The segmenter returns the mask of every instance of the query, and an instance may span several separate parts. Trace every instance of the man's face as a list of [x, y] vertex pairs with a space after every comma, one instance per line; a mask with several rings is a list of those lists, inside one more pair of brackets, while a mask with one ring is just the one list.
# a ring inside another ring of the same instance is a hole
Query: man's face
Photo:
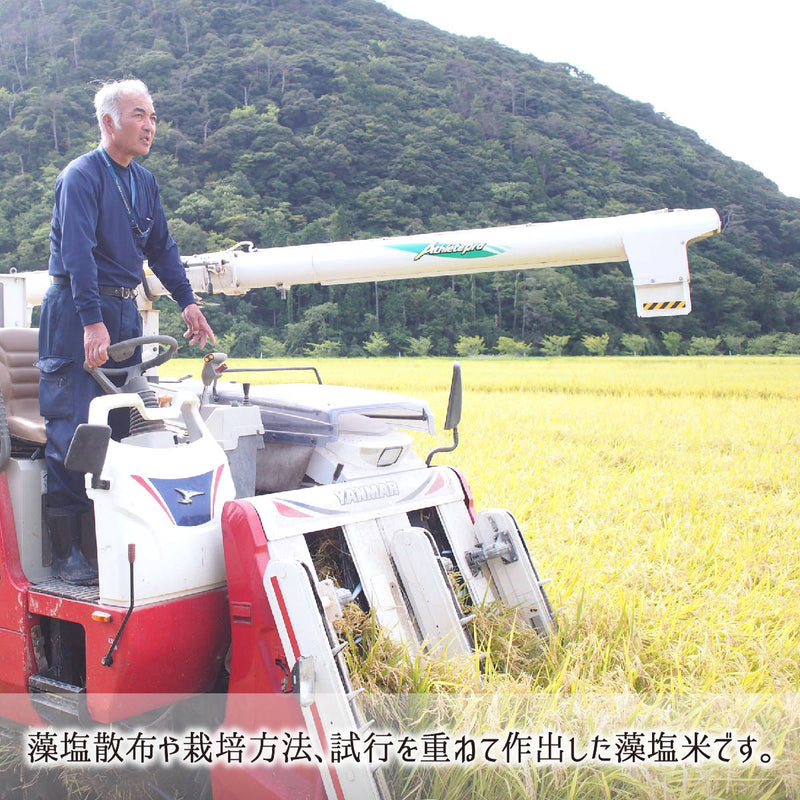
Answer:
[[107, 136], [107, 151], [114, 160], [126, 166], [134, 156], [148, 155], [156, 130], [157, 119], [153, 106], [145, 96], [140, 94], [131, 94], [122, 96], [120, 104], [120, 124], [117, 128], [109, 115], [104, 118], [105, 129]]

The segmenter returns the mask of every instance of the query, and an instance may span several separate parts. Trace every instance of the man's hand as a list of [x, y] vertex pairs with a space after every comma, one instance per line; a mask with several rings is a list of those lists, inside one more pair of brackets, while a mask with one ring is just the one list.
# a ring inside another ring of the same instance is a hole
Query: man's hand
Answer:
[[204, 315], [197, 304], [189, 304], [184, 309], [182, 313], [187, 329], [184, 334], [184, 338], [189, 338], [189, 345], [199, 344], [201, 349], [205, 347], [208, 338], [213, 344], [216, 341], [214, 333]]
[[98, 367], [103, 365], [108, 359], [107, 349], [111, 343], [109, 334], [104, 322], [98, 322], [84, 326], [84, 340], [85, 360], [89, 367]]

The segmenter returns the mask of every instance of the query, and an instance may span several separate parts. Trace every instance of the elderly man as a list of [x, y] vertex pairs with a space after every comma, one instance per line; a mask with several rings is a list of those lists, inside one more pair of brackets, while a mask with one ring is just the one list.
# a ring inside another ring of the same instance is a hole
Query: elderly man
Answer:
[[[108, 361], [107, 349], [113, 343], [142, 335], [142, 320], [135, 300], [144, 258], [181, 308], [190, 342], [204, 348], [208, 338], [214, 342], [214, 334], [196, 302], [179, 257], [178, 247], [169, 232], [155, 177], [133, 159], [149, 153], [156, 130], [156, 113], [147, 87], [139, 80], [124, 80], [103, 85], [95, 96], [95, 109], [100, 131], [100, 147], [72, 161], [57, 178], [50, 241], [49, 271], [53, 281], [43, 300], [39, 335], [40, 409], [46, 423], [48, 480], [45, 513], [52, 544], [54, 573], [67, 582], [81, 584], [96, 582], [96, 572], [82, 550], [81, 519], [91, 519], [91, 504], [86, 495], [83, 475], [66, 469], [63, 460], [77, 425], [87, 420], [89, 403], [101, 390], [82, 365], [101, 366]], [[130, 361], [142, 360], [140, 353]]]

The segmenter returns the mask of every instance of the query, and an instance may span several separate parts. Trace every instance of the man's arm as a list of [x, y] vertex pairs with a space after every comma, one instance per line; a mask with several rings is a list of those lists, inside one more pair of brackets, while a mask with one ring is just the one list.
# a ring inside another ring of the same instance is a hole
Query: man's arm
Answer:
[[84, 327], [102, 321], [101, 303], [98, 288], [98, 267], [95, 257], [95, 251], [98, 246], [97, 231], [99, 216], [98, 195], [100, 191], [98, 182], [89, 167], [88, 157], [74, 161], [65, 169], [56, 181], [55, 200], [53, 221], [55, 240], [51, 232], [51, 273], [60, 274], [61, 270], [69, 278], [76, 310]]
[[150, 267], [181, 308], [183, 318], [187, 326], [184, 337], [188, 339], [190, 345], [198, 344], [201, 349], [205, 347], [207, 341], [216, 342], [214, 333], [204, 315], [194, 300], [195, 296], [187, 278], [179, 253], [177, 245], [169, 232], [157, 184], [151, 174], [147, 173], [153, 184], [153, 189], [155, 193], [150, 236], [145, 251]]

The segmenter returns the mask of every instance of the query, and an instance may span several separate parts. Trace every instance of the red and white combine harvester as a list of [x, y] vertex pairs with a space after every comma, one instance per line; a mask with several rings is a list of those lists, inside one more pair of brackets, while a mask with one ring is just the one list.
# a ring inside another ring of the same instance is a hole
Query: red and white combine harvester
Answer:
[[[147, 333], [145, 363], [126, 372], [121, 390], [99, 369], [94, 374], [108, 392], [91, 403], [88, 423], [76, 431], [67, 461], [85, 474], [96, 533], [99, 586], [76, 588], [51, 576], [49, 539], [43, 529], [44, 429], [38, 406], [37, 331], [30, 327], [31, 308], [40, 302], [49, 281], [46, 271], [0, 275], [0, 693], [0, 718], [35, 730], [70, 723], [80, 730], [155, 716], [166, 699], [220, 694], [226, 707], [218, 728], [304, 730], [317, 753], [326, 754], [333, 734], [364, 730], [334, 622], [350, 602], [373, 615], [386, 634], [415, 651], [460, 658], [473, 652], [464, 599], [456, 598], [453, 585], [463, 585], [473, 606], [496, 601], [516, 608], [519, 622], [547, 637], [554, 627], [553, 613], [515, 517], [507, 510], [475, 510], [468, 487], [455, 469], [432, 463], [436, 449], [425, 458], [414, 452], [408, 430], [435, 433], [432, 413], [425, 400], [384, 392], [312, 382], [257, 386], [216, 381], [225, 355], [207, 355], [199, 382], [149, 382], [146, 373], [174, 353], [175, 341], [157, 335], [157, 318], [149, 303], [165, 291], [148, 270], [139, 296]], [[186, 272], [197, 294], [241, 294], [253, 288], [315, 282], [326, 284], [629, 261], [639, 316], [686, 314], [690, 309], [687, 245], [720, 231], [719, 215], [710, 209], [664, 211], [608, 218], [260, 250], [248, 245], [185, 259]], [[354, 770], [324, 757], [303, 768], [259, 763], [209, 770], [213, 800], [389, 799], [391, 792], [375, 769]], [[131, 434], [118, 442], [111, 438], [107, 415], [116, 408], [131, 408]], [[446, 428], [456, 432], [461, 406], [460, 374], [455, 368]], [[318, 559], [335, 552], [340, 580], [320, 579]], [[119, 361], [133, 345], [120, 342], [111, 354]]]

